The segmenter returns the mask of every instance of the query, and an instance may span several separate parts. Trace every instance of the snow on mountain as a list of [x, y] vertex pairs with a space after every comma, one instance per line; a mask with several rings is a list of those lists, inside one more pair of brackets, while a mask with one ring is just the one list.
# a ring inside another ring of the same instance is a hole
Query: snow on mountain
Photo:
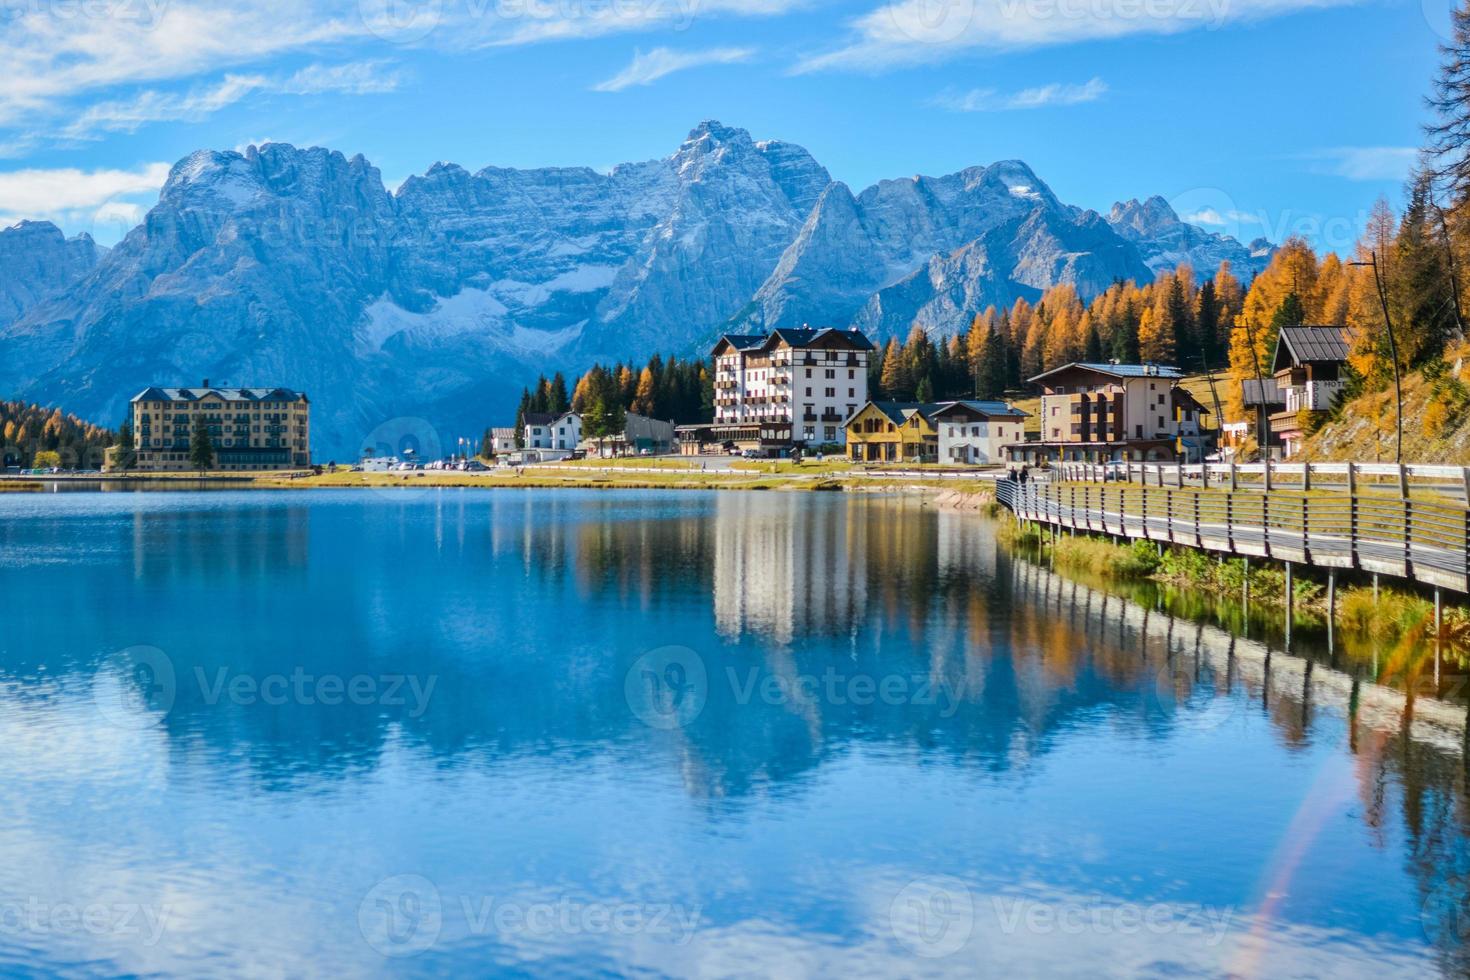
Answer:
[[521, 388], [540, 371], [583, 369], [592, 358], [642, 358], [655, 351], [698, 352], [727, 324], [857, 323], [883, 337], [918, 321], [939, 334], [956, 329], [978, 310], [1066, 282], [1089, 295], [1117, 278], [1144, 278], [1178, 258], [1206, 269], [1210, 258], [1263, 252], [1185, 224], [1153, 202], [1117, 206], [1108, 220], [1062, 203], [1025, 164], [1010, 160], [945, 176], [884, 181], [855, 195], [801, 148], [710, 121], [697, 126], [670, 157], [612, 168], [468, 169], [440, 162], [390, 194], [369, 162], [324, 149], [272, 144], [236, 152], [200, 151], [177, 163], [145, 221], [107, 254], [84, 237], [67, 241], [53, 225], [28, 223], [0, 232], [0, 394], [54, 403], [107, 424], [121, 419], [126, 400], [144, 385], [212, 381], [297, 386], [312, 396], [314, 441], [320, 458], [349, 458], [366, 435], [397, 419], [423, 419], [442, 432], [472, 433], [505, 420]]
[[1268, 264], [1276, 249], [1263, 239], [1257, 239], [1247, 246], [1228, 236], [1211, 232], [1182, 221], [1169, 203], [1161, 196], [1154, 196], [1141, 203], [1135, 199], [1114, 204], [1106, 220], [1118, 234], [1137, 246], [1146, 264], [1154, 273], [1188, 264], [1200, 275], [1211, 275], [1225, 261], [1230, 261], [1235, 277], [1248, 281]]

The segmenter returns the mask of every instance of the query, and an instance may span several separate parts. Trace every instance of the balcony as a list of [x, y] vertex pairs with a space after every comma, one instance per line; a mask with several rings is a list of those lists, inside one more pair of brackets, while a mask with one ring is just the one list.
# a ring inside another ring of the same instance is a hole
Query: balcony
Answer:
[[1303, 410], [1321, 412], [1330, 411], [1334, 403], [1346, 385], [1345, 381], [1335, 380], [1333, 381], [1314, 381], [1285, 388], [1286, 412], [1294, 414]]

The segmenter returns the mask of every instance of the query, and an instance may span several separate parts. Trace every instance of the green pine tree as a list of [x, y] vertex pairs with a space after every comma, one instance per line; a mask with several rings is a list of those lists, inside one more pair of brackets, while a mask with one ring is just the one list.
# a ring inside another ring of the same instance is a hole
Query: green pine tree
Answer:
[[197, 419], [194, 426], [190, 441], [189, 458], [191, 465], [201, 472], [208, 470], [214, 465], [215, 452], [207, 423], [202, 419]]

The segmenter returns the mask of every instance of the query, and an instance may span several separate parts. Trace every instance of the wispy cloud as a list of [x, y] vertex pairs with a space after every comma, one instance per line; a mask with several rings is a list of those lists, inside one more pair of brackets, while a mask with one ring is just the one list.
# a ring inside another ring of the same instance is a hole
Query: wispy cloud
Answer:
[[1238, 210], [1227, 210], [1223, 212], [1213, 207], [1206, 207], [1181, 215], [1181, 220], [1191, 224], [1220, 227], [1244, 224], [1265, 224], [1261, 216]]
[[[600, 37], [614, 34], [655, 30], [687, 31], [699, 20], [726, 16], [765, 17], [778, 16], [810, 4], [811, 0], [644, 0], [640, 2], [534, 3], [504, 3], [501, 16], [472, 18], [458, 22], [462, 37], [470, 44], [515, 45], [557, 40]], [[384, 0], [363, 0], [364, 4]]]
[[286, 77], [274, 78], [262, 75], [228, 74], [217, 84], [184, 92], [145, 90], [127, 99], [100, 102], [90, 106], [59, 132], [62, 137], [73, 139], [93, 139], [106, 132], [132, 132], [146, 124], [159, 121], [196, 122], [255, 93], [305, 95], [331, 93], [362, 95], [394, 91], [401, 83], [401, 74], [383, 62], [367, 61], [328, 66], [312, 65]]
[[633, 86], [646, 86], [673, 73], [707, 65], [736, 63], [749, 60], [756, 52], [751, 48], [720, 48], [692, 51], [676, 51], [666, 47], [659, 47], [646, 52], [636, 52], [630, 64], [615, 75], [592, 87], [595, 92], [618, 92]]
[[1420, 151], [1412, 147], [1337, 147], [1323, 149], [1307, 155], [1315, 172], [1361, 181], [1402, 180], [1407, 177]]
[[992, 88], [978, 88], [963, 92], [946, 92], [933, 99], [931, 104], [955, 112], [989, 112], [1034, 109], [1052, 106], [1069, 106], [1097, 101], [1107, 93], [1109, 87], [1101, 78], [1095, 77], [1083, 84], [1053, 83], [1012, 92], [1001, 92]]
[[878, 71], [896, 67], [942, 61], [970, 51], [1032, 48], [1145, 34], [1171, 34], [1197, 30], [1215, 30], [1231, 22], [1257, 20], [1303, 10], [1346, 5], [1356, 0], [1156, 0], [1142, 5], [1135, 0], [893, 0], [851, 21], [846, 41], [832, 50], [810, 55], [796, 64], [795, 73], [829, 70]]
[[140, 221], [145, 210], [154, 201], [169, 172], [169, 164], [157, 161], [132, 170], [111, 169], [85, 170], [74, 168], [42, 169], [23, 169], [0, 173], [0, 228], [24, 219], [50, 220], [64, 227], [89, 230], [100, 241], [107, 243], [114, 241]]

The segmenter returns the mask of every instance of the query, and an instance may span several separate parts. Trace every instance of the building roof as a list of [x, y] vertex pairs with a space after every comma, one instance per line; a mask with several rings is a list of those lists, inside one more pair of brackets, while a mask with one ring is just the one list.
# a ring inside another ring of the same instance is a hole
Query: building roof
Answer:
[[766, 348], [776, 341], [782, 341], [795, 348], [809, 347], [825, 339], [840, 339], [855, 350], [873, 350], [873, 344], [862, 332], [855, 329], [841, 329], [830, 327], [816, 328], [803, 327], [799, 328], [779, 328], [766, 334], [723, 334], [711, 350], [716, 351], [724, 344], [728, 343], [733, 348], [740, 351], [756, 351]]
[[1273, 371], [1281, 370], [1287, 366], [1283, 361], [1283, 353], [1293, 365], [1314, 362], [1340, 363], [1346, 361], [1348, 354], [1348, 344], [1344, 328], [1337, 326], [1297, 326], [1281, 328], [1273, 358]]
[[162, 401], [195, 402], [210, 396], [218, 397], [227, 402], [255, 403], [267, 401], [308, 401], [306, 394], [287, 388], [224, 388], [208, 386], [185, 388], [150, 386], [133, 397], [130, 401]]
[[941, 403], [935, 416], [941, 416], [955, 408], [962, 406], [976, 413], [992, 417], [1009, 417], [1022, 418], [1029, 417], [1029, 414], [1003, 401], [997, 400], [955, 400]]
[[[1260, 381], [1253, 379], [1246, 379], [1241, 382], [1243, 404], [1247, 407], [1261, 405], [1285, 405], [1285, 396], [1275, 378], [1266, 378]], [[1265, 394], [1263, 399], [1262, 394], [1263, 390]]]
[[515, 427], [495, 427], [491, 429], [492, 434], [492, 438], [499, 439], [514, 439], [516, 432]]
[[523, 417], [523, 424], [533, 426], [552, 426], [563, 419], [579, 414], [572, 411], [558, 413], [544, 413], [526, 412]]
[[1131, 364], [1084, 362], [1073, 362], [1044, 372], [1029, 379], [1032, 384], [1064, 371], [1075, 369], [1088, 371], [1112, 377], [1123, 378], [1156, 377], [1167, 379], [1180, 379], [1185, 376], [1178, 367], [1150, 363], [1138, 364]]
[[856, 411], [850, 418], [861, 412], [868, 405], [872, 405], [887, 416], [896, 425], [901, 425], [908, 421], [916, 413], [931, 421], [937, 412], [948, 403], [927, 403], [884, 401], [870, 401]]
[[1188, 409], [1205, 414], [1211, 411], [1186, 388], [1180, 385], [1175, 385], [1171, 390], [1172, 399], [1176, 407], [1181, 405]]

